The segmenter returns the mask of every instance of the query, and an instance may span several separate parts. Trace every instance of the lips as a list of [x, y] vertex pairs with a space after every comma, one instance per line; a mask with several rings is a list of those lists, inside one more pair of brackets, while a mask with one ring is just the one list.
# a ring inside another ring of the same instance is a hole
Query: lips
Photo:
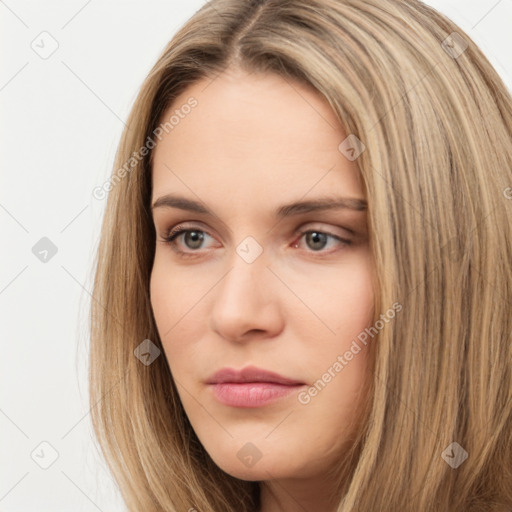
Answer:
[[212, 375], [207, 381], [209, 390], [218, 401], [226, 406], [242, 408], [253, 408], [266, 406], [290, 396], [304, 386], [304, 382], [289, 378], [273, 372], [253, 366], [249, 366], [239, 370], [228, 368], [223, 368]]
[[270, 371], [253, 366], [249, 366], [239, 370], [231, 368], [224, 368], [216, 372], [207, 380], [207, 384], [241, 383], [271, 383], [289, 386], [294, 386], [306, 384], [304, 382], [286, 377]]

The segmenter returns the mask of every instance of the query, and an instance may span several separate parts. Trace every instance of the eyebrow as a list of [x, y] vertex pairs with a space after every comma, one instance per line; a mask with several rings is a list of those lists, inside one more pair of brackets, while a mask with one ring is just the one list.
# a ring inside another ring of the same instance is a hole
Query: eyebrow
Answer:
[[[354, 198], [338, 197], [336, 198], [328, 197], [311, 200], [295, 202], [283, 205], [277, 208], [274, 213], [275, 217], [282, 218], [306, 213], [340, 209], [347, 209], [355, 211], [363, 211], [367, 210], [367, 201], [359, 198]], [[212, 216], [215, 215], [202, 204], [193, 200], [171, 194], [166, 194], [155, 201], [152, 206], [152, 210], [159, 208], [176, 208], [200, 214]]]

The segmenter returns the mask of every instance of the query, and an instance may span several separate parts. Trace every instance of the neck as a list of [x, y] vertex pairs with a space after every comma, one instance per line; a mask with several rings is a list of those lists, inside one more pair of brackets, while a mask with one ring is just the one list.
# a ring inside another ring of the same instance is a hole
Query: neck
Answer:
[[258, 512], [316, 512], [320, 510], [323, 512], [334, 512], [338, 509], [339, 501], [339, 497], [333, 497], [332, 486], [323, 478], [314, 480], [294, 479], [286, 479], [261, 482], [261, 506]]

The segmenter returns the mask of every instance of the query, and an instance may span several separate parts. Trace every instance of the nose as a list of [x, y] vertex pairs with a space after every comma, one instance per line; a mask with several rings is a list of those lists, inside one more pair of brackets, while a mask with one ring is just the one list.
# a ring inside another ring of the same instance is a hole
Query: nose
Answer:
[[283, 327], [281, 311], [280, 294], [285, 291], [279, 288], [280, 282], [267, 266], [269, 263], [263, 252], [256, 260], [249, 263], [236, 253], [233, 258], [231, 267], [215, 288], [216, 294], [212, 301], [213, 306], [210, 315], [210, 326], [213, 331], [226, 340], [241, 342], [256, 338], [269, 338], [278, 335]]

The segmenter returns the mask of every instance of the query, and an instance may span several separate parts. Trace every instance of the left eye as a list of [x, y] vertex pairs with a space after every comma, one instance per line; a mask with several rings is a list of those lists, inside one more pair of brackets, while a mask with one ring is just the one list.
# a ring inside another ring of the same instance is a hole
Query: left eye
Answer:
[[[183, 239], [187, 248], [194, 252], [201, 248], [201, 245], [205, 239], [205, 236], [212, 238], [204, 231], [196, 229], [185, 229], [178, 226], [174, 229], [164, 238], [164, 242], [169, 245], [177, 252], [183, 254], [191, 254], [190, 252], [184, 251], [178, 248], [177, 238], [183, 235]], [[340, 247], [352, 245], [352, 240], [344, 239], [331, 233], [315, 230], [299, 231], [301, 240], [304, 236], [308, 246], [312, 249], [311, 252], [321, 252], [325, 247], [329, 239], [339, 242]], [[293, 246], [298, 248], [298, 242]]]
[[[301, 238], [305, 236], [306, 243], [310, 246], [308, 247], [312, 247], [314, 252], [321, 251], [326, 245], [329, 239], [337, 241], [342, 245], [349, 245], [352, 243], [350, 240], [344, 239], [338, 236], [333, 234], [315, 230], [311, 230], [309, 231], [301, 232]], [[310, 242], [313, 245], [309, 245]], [[316, 247], [313, 246], [316, 245]]]

